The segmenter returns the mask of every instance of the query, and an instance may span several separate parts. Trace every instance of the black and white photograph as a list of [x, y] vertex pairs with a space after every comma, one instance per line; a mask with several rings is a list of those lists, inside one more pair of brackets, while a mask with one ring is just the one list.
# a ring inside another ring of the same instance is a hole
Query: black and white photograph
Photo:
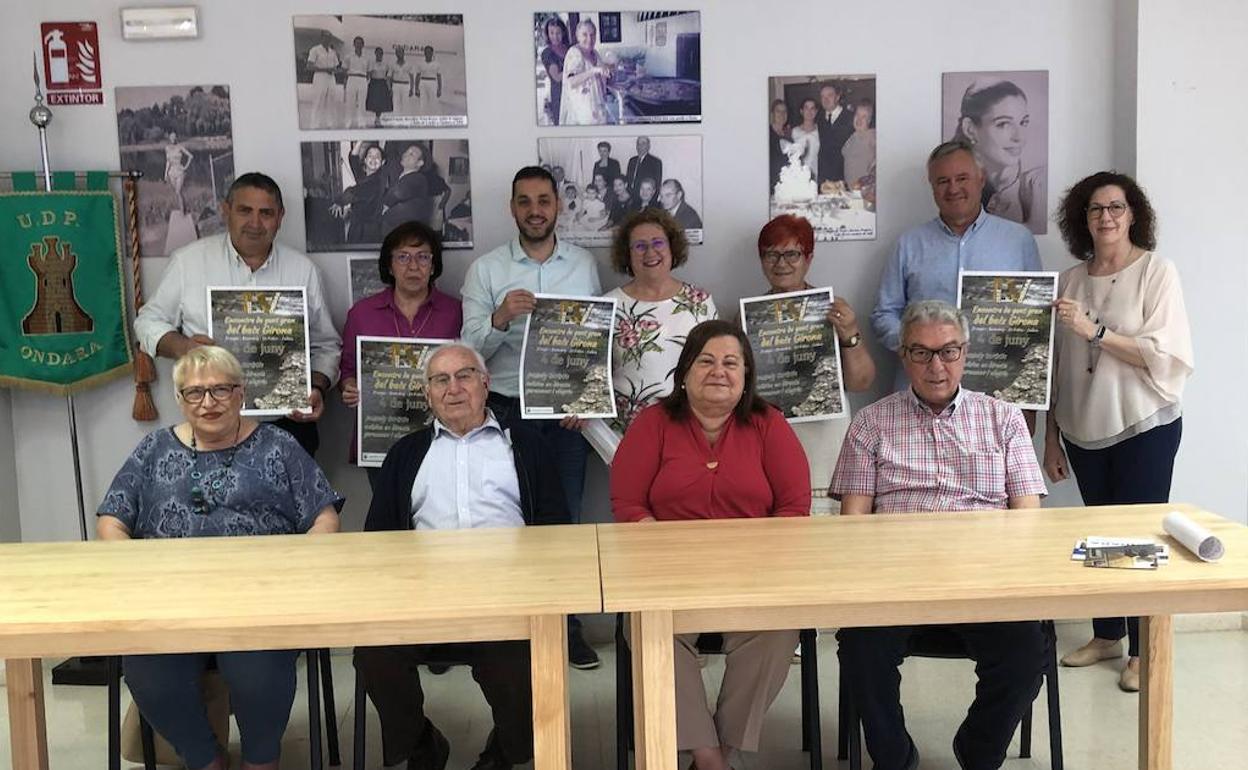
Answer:
[[227, 85], [116, 87], [115, 91], [121, 170], [144, 172], [138, 183], [139, 229], [142, 256], [165, 256], [199, 238], [225, 230], [219, 207], [234, 179], [230, 93]]
[[537, 294], [536, 307], [526, 318], [520, 363], [520, 397], [522, 417], [526, 419], [559, 419], [571, 415], [583, 418], [614, 418], [616, 413], [611, 366], [612, 337], [617, 300], [608, 298]]
[[769, 78], [768, 94], [769, 184], [770, 217], [790, 213], [810, 220], [818, 241], [873, 240], [876, 236], [877, 183], [876, 78], [874, 74], [845, 75], [775, 76]]
[[561, 209], [556, 227], [560, 237], [583, 246], [604, 246], [609, 244], [617, 227], [631, 212], [651, 208], [663, 208], [683, 227], [690, 243], [703, 243], [702, 137], [639, 134], [592, 137], [551, 137], [538, 139], [538, 163], [554, 176]]
[[970, 143], [986, 177], [981, 203], [989, 213], [1023, 224], [1035, 234], [1047, 232], [1048, 91], [1048, 70], [1024, 71], [968, 72], [944, 73], [942, 77], [942, 111], [941, 134], [944, 140], [961, 139]]
[[964, 271], [959, 274], [958, 305], [970, 323], [970, 334], [962, 383], [967, 389], [984, 393], [1029, 410], [1048, 410], [1050, 401], [1053, 357], [1054, 311], [1052, 304], [1057, 296], [1058, 272], [1000, 272]]
[[405, 15], [300, 15], [293, 18], [295, 63], [299, 124], [300, 129], [328, 129], [462, 127], [468, 125], [463, 16], [458, 14], [409, 14]]
[[348, 283], [352, 307], [361, 299], [377, 294], [388, 287], [381, 279], [378, 263], [378, 258], [374, 256], [351, 256], [348, 260]]
[[605, 125], [670, 122], [701, 122], [700, 11], [583, 11], [535, 13], [532, 32], [535, 52], [537, 124], [541, 125]]
[[209, 317], [209, 335], [217, 344], [233, 353], [241, 364], [245, 388], [244, 415], [271, 416], [286, 415], [295, 410], [307, 410], [311, 383], [306, 295], [304, 287], [283, 287], [209, 286], [207, 290]]
[[374, 250], [379, 247], [386, 234], [398, 225], [411, 220], [423, 222], [441, 234], [445, 248], [472, 248], [473, 242], [468, 143], [465, 139], [426, 140], [394, 140], [362, 139], [301, 143], [307, 249], [311, 252]]
[[380, 467], [391, 447], [405, 435], [423, 428], [431, 422], [433, 416], [425, 392], [425, 369], [428, 356], [447, 341], [412, 338], [361, 336], [356, 339], [359, 377], [359, 403], [357, 409], [357, 430], [358, 464], [362, 467]]
[[759, 395], [778, 408], [791, 424], [847, 417], [847, 410], [838, 342], [835, 331], [826, 321], [833, 302], [833, 290], [829, 287], [740, 299], [740, 318], [755, 355], [756, 381]]

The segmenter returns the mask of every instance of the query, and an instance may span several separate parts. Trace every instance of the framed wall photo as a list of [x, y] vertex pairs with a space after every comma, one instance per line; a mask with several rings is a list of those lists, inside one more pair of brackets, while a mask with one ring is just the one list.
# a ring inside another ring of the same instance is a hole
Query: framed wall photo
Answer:
[[976, 156], [985, 171], [986, 182], [981, 203], [988, 212], [1022, 224], [1036, 234], [1047, 232], [1048, 160], [1048, 70], [956, 72], [942, 74], [942, 140], [963, 139], [972, 144]]
[[388, 287], [381, 280], [377, 256], [351, 256], [348, 260], [348, 277], [351, 302], [352, 307], [361, 299], [377, 294]]
[[877, 182], [876, 79], [874, 74], [779, 76], [769, 78], [768, 99], [769, 186], [770, 217], [792, 213], [810, 220], [818, 241], [871, 240], [876, 237]]
[[122, 170], [144, 172], [138, 183], [139, 229], [143, 256], [166, 256], [201, 237], [219, 233], [225, 230], [219, 207], [235, 177], [232, 141], [232, 122], [229, 86], [221, 85], [118, 87], [114, 89]]
[[391, 229], [409, 220], [422, 221], [441, 234], [445, 248], [472, 248], [473, 228], [467, 139], [423, 140], [356, 139], [352, 140], [305, 142], [301, 144], [307, 250], [313, 252], [375, 250]]
[[533, 21], [537, 120], [539, 125], [596, 125], [674, 122], [701, 122], [701, 22], [700, 11], [575, 11], [534, 13]]
[[702, 141], [700, 136], [618, 135], [595, 137], [551, 137], [538, 139], [538, 163], [555, 177], [561, 210], [555, 227], [560, 236], [583, 246], [604, 246], [609, 244], [617, 227], [631, 212], [649, 208], [660, 208], [669, 212], [684, 229], [690, 243], [703, 243]]
[[300, 15], [293, 18], [295, 66], [300, 129], [327, 129], [457, 127], [467, 126], [467, 107], [463, 20], [460, 14], [410, 14], [402, 15]]

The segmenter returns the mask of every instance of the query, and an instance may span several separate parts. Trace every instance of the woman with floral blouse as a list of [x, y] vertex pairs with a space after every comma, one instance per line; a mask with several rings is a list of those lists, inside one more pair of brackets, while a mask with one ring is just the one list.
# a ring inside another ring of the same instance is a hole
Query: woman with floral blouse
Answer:
[[613, 374], [618, 416], [611, 426], [622, 435], [640, 410], [671, 392], [673, 372], [689, 331], [700, 322], [719, 317], [708, 291], [675, 278], [671, 271], [688, 261], [688, 245], [683, 229], [666, 211], [646, 209], [630, 215], [619, 228], [613, 241], [611, 262], [617, 271], [632, 277], [632, 281], [606, 294], [618, 300], [612, 355]]

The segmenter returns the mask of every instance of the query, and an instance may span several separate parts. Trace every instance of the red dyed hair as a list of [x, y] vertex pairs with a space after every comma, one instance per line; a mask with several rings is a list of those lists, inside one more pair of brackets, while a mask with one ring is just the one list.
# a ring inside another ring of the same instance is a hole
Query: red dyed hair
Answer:
[[760, 259], [767, 249], [791, 240], [796, 241], [807, 258], [813, 256], [814, 244], [814, 234], [813, 227], [807, 219], [791, 214], [781, 214], [770, 221], [760, 231], [757, 245]]

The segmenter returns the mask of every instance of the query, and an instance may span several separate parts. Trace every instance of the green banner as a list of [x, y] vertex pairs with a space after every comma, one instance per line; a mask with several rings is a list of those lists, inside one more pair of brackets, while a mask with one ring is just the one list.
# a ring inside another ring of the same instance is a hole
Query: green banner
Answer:
[[60, 394], [79, 391], [131, 372], [131, 354], [115, 197], [109, 191], [0, 192], [0, 385], [37, 389]]

